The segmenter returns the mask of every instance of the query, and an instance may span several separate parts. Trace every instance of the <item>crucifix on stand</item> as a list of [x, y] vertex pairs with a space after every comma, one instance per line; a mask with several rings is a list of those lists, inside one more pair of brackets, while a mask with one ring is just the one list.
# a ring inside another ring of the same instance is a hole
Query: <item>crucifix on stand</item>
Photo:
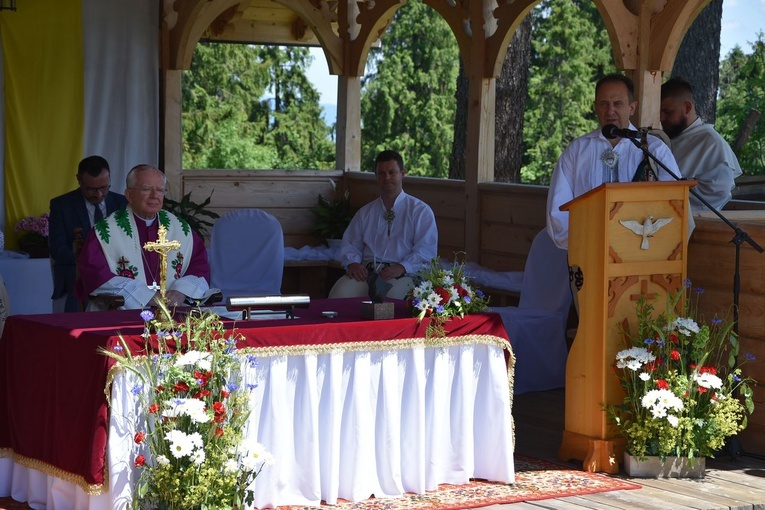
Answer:
[[[148, 251], [153, 251], [159, 253], [159, 275], [160, 283], [158, 289], [160, 293], [160, 299], [165, 308], [167, 304], [166, 294], [167, 264], [167, 255], [169, 251], [180, 249], [181, 243], [176, 240], [170, 241], [166, 239], [167, 229], [161, 224], [158, 229], [158, 237], [157, 241], [149, 242], [145, 243], [143, 248]], [[150, 288], [157, 290], [156, 281]]]

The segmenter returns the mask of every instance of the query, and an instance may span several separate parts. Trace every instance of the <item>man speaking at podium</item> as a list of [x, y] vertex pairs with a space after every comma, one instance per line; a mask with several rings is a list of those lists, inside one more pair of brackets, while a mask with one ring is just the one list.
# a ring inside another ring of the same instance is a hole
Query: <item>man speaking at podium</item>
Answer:
[[670, 149], [657, 136], [641, 134], [629, 120], [638, 106], [634, 98], [634, 85], [628, 77], [620, 74], [610, 74], [600, 79], [596, 84], [594, 109], [599, 123], [599, 128], [572, 141], [560, 157], [553, 172], [547, 202], [547, 231], [558, 248], [568, 250], [568, 211], [559, 211], [561, 206], [605, 182], [626, 182], [650, 180], [673, 180], [672, 176], [646, 161], [644, 154], [629, 138], [641, 138], [650, 152], [676, 174], [681, 175]]

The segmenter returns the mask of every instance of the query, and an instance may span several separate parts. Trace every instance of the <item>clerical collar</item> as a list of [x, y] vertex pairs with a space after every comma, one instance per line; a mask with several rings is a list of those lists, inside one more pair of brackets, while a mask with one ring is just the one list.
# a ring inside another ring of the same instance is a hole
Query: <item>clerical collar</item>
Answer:
[[144, 222], [147, 227], [150, 227], [154, 224], [157, 219], [158, 215], [156, 213], [153, 218], [149, 220], [143, 218], [135, 214], [135, 217], [140, 220]]

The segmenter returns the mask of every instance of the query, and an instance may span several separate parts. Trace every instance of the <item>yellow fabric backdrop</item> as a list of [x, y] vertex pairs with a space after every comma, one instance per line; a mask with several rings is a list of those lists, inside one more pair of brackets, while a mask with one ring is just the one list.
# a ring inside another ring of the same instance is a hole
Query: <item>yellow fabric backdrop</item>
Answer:
[[76, 167], [83, 154], [84, 132], [83, 59], [81, 0], [34, 0], [19, 3], [17, 12], [3, 11], [0, 15], [0, 33], [4, 55], [5, 103], [5, 177], [6, 249], [18, 248], [13, 228], [18, 220], [26, 216], [39, 215], [49, 210], [49, 199], [76, 186]]

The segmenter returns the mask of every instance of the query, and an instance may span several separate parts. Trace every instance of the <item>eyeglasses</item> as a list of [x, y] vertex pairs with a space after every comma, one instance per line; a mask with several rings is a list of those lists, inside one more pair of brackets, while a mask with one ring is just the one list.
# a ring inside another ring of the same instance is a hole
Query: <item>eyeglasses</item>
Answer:
[[89, 193], [98, 193], [105, 194], [109, 191], [111, 186], [107, 185], [108, 186], [98, 187], [91, 187], [83, 186], [82, 188], [84, 192]]
[[129, 188], [135, 190], [144, 195], [149, 195], [153, 192], [159, 195], [163, 195], [167, 192], [166, 188], [155, 188], [148, 186], [144, 186], [139, 188]]

